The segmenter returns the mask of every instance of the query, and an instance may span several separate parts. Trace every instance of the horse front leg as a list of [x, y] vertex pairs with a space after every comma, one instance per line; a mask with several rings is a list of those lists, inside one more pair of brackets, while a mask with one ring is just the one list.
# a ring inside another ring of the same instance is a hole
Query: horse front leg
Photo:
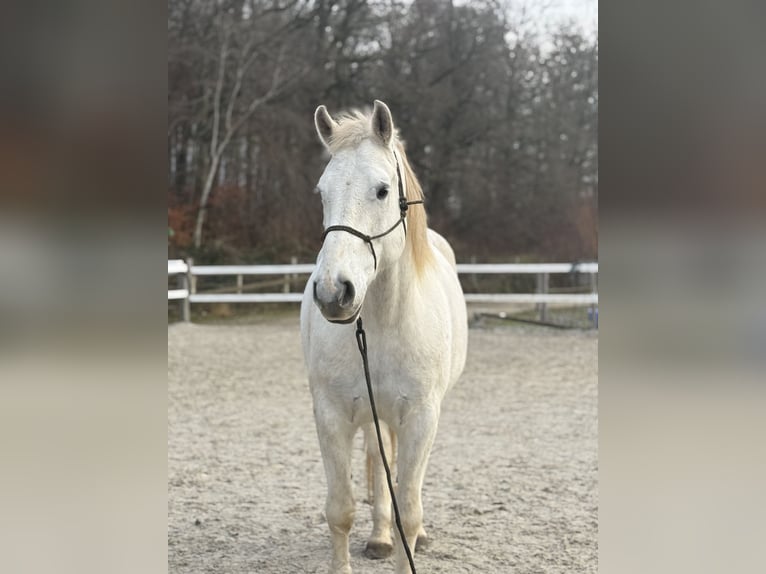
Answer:
[[[391, 500], [374, 424], [364, 426], [367, 457], [368, 493], [372, 507], [373, 529], [366, 545], [364, 553], [368, 558], [375, 559], [387, 558], [393, 550], [393, 541], [391, 535]], [[382, 439], [387, 460], [392, 473], [392, 479], [395, 480], [395, 451], [396, 437], [385, 422], [380, 421]]]
[[353, 523], [355, 506], [352, 492], [351, 465], [352, 444], [355, 429], [350, 422], [345, 422], [343, 414], [315, 408], [315, 419], [327, 482], [327, 495], [325, 509], [325, 514], [331, 534], [332, 546], [332, 558], [329, 574], [351, 574], [349, 547], [349, 533]]
[[[422, 486], [429, 457], [438, 426], [439, 412], [439, 405], [424, 405], [417, 410], [409, 412], [397, 433], [399, 442], [398, 465], [398, 488], [396, 494], [403, 528], [410, 550], [414, 553], [418, 538], [422, 537], [425, 542], [425, 532], [423, 528], [423, 509], [421, 496]], [[396, 540], [395, 545], [396, 549], [395, 560], [397, 574], [409, 574], [411, 570], [397, 529], [395, 529]]]

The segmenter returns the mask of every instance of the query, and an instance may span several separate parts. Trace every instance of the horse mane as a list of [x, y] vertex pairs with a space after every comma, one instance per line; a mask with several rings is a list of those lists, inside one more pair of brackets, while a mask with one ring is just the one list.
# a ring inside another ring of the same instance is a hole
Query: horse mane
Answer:
[[[340, 150], [360, 145], [363, 140], [376, 138], [372, 129], [371, 114], [356, 110], [352, 110], [340, 114], [334, 118], [337, 123], [327, 144], [331, 155]], [[409, 207], [406, 218], [407, 238], [406, 244], [418, 275], [422, 275], [425, 270], [430, 267], [434, 259], [434, 255], [429, 242], [427, 232], [428, 227], [425, 206], [421, 204], [416, 204]], [[424, 194], [421, 186], [406, 156], [404, 143], [395, 128], [393, 144], [400, 163], [400, 168], [404, 182], [405, 195], [408, 201], [424, 200]]]

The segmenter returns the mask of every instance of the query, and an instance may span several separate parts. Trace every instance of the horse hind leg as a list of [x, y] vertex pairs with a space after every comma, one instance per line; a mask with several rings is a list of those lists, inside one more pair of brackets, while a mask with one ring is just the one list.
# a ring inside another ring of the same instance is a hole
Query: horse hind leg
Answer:
[[[391, 534], [391, 515], [392, 509], [385, 471], [381, 460], [378, 442], [374, 424], [369, 424], [364, 427], [366, 451], [368, 498], [372, 505], [373, 530], [368, 539], [364, 553], [368, 558], [375, 559], [386, 558], [391, 555], [393, 548], [393, 540]], [[396, 437], [393, 431], [381, 420], [381, 434], [386, 455], [393, 477], [395, 477]]]
[[415, 549], [418, 552], [426, 550], [429, 546], [431, 541], [426, 532], [422, 523], [418, 531]]

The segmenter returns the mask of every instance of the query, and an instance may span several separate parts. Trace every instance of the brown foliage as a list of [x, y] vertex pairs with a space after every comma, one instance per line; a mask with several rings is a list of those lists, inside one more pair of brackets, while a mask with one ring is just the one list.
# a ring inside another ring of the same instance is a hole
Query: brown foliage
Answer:
[[186, 250], [191, 246], [196, 210], [194, 205], [177, 204], [168, 206], [168, 226], [169, 230], [168, 241], [170, 249], [174, 252], [182, 252]]

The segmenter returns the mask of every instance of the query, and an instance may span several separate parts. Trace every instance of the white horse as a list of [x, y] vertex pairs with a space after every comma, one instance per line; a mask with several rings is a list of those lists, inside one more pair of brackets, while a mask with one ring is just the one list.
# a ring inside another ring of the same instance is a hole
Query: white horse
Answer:
[[421, 188], [407, 160], [388, 106], [376, 100], [371, 114], [350, 113], [333, 120], [323, 105], [315, 110], [315, 129], [332, 156], [317, 186], [323, 204], [325, 235], [315, 270], [307, 284], [301, 307], [302, 344], [309, 375], [316, 426], [327, 479], [326, 518], [331, 532], [333, 552], [330, 573], [350, 574], [349, 535], [355, 510], [351, 479], [352, 440], [358, 427], [363, 426], [366, 434], [368, 479], [373, 495], [373, 530], [364, 553], [370, 558], [384, 558], [396, 547], [396, 573], [403, 574], [410, 570], [398, 533], [391, 537], [391, 502], [373, 428], [371, 411], [353, 321], [362, 315], [369, 345], [369, 363], [374, 396], [389, 461], [397, 450], [398, 486], [396, 494], [405, 535], [411, 548], [425, 539], [421, 490], [428, 459], [437, 429], [442, 399], [463, 371], [467, 347], [466, 303], [456, 274], [454, 253], [445, 239], [427, 227]]

